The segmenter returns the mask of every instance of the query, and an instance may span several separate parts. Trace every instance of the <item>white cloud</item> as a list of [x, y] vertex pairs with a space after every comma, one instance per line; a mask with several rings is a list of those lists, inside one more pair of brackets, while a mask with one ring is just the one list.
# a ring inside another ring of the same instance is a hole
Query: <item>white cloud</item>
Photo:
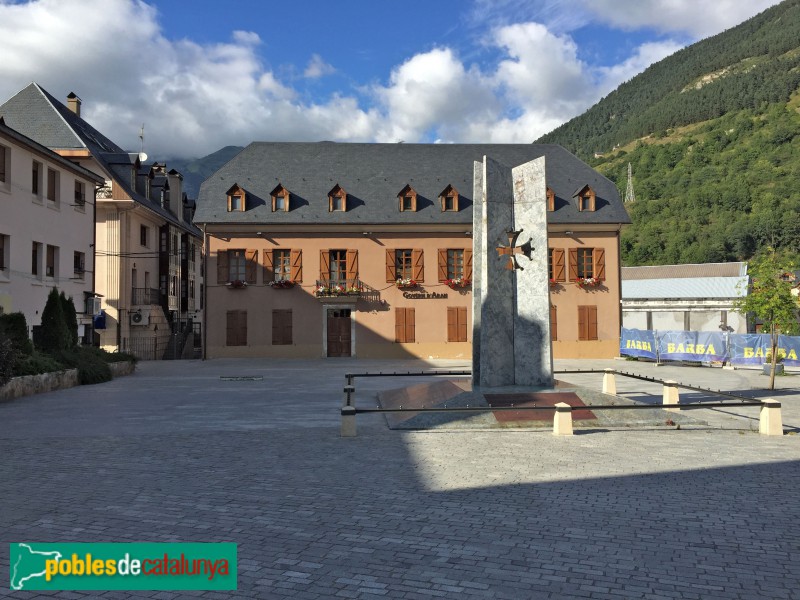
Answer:
[[313, 79], [318, 78], [335, 73], [336, 69], [331, 65], [327, 63], [317, 54], [313, 54], [304, 72], [304, 77]]
[[712, 2], [693, 0], [580, 0], [583, 8], [605, 23], [617, 27], [632, 29], [651, 27], [658, 31], [669, 33], [676, 32], [685, 32], [699, 39], [713, 35], [738, 24], [774, 5], [778, 4], [781, 0], [716, 0]]
[[670, 40], [646, 43], [638, 47], [633, 55], [621, 63], [610, 67], [601, 67], [597, 70], [602, 79], [599, 86], [601, 95], [605, 95], [643, 71], [649, 66], [678, 51], [684, 46], [680, 43]]

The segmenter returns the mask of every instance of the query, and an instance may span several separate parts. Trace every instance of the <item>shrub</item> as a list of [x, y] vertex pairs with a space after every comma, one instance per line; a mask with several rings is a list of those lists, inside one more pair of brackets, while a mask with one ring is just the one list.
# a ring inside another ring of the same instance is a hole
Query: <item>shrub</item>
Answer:
[[13, 361], [15, 354], [11, 341], [0, 331], [0, 386], [5, 385], [10, 379], [12, 375]]
[[107, 362], [97, 355], [92, 349], [84, 347], [77, 347], [66, 351], [59, 352], [56, 356], [59, 362], [69, 367], [78, 369], [79, 384], [85, 385], [106, 382], [112, 380], [112, 374]]
[[36, 375], [40, 374], [61, 371], [66, 367], [52, 357], [48, 355], [37, 352], [28, 355], [17, 355], [13, 364], [13, 376], [19, 376]]
[[109, 363], [126, 362], [132, 362], [136, 363], [139, 359], [133, 355], [125, 352], [109, 352], [100, 348], [92, 346], [85, 346], [81, 349], [86, 352], [90, 352], [97, 356], [105, 362]]
[[42, 313], [41, 331], [42, 331], [39, 350], [54, 356], [63, 351], [71, 348], [71, 335], [68, 328], [59, 294], [57, 288], [53, 288], [48, 296], [47, 301]]
[[14, 352], [29, 355], [33, 353], [33, 346], [29, 338], [27, 322], [23, 313], [19, 312], [0, 315], [0, 334], [4, 334], [10, 341]]
[[60, 294], [59, 298], [65, 318], [65, 322], [69, 333], [70, 347], [75, 347], [78, 343], [78, 320], [75, 306], [72, 298], [67, 298], [63, 290]]

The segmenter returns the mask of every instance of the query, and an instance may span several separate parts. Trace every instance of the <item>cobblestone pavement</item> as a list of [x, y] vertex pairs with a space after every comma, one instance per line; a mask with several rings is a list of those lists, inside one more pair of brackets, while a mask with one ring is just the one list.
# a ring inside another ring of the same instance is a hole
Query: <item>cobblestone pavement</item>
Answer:
[[[180, 594], [210, 598], [597, 598], [780, 599], [800, 596], [800, 434], [766, 438], [752, 431], [756, 408], [700, 410], [709, 426], [695, 429], [640, 429], [590, 430], [568, 438], [556, 438], [546, 431], [507, 430], [430, 432], [389, 431], [379, 415], [359, 415], [359, 437], [340, 439], [338, 410], [345, 371], [396, 369], [398, 364], [360, 361], [246, 361], [141, 363], [135, 374], [103, 385], [75, 388], [0, 404], [0, 573], [8, 574], [8, 542], [230, 541], [238, 543], [239, 589], [237, 593], [204, 592]], [[800, 430], [800, 376], [779, 377], [775, 392], [753, 391], [767, 381], [754, 372], [674, 367], [616, 361], [557, 361], [557, 368], [620, 368], [660, 378], [782, 400], [786, 432]], [[645, 401], [659, 401], [659, 385], [619, 378], [619, 393]], [[374, 391], [419, 380], [358, 379], [358, 404], [369, 404]], [[580, 374], [569, 380], [599, 387], [602, 375]], [[222, 375], [264, 376], [258, 381], [223, 381]], [[136, 597], [179, 598], [164, 592], [139, 592]], [[55, 597], [78, 598], [98, 593], [60, 592]], [[424, 364], [403, 362], [401, 369], [417, 370]], [[443, 362], [436, 365], [463, 368], [463, 363]], [[13, 597], [30, 598], [34, 593], [14, 592]], [[107, 599], [129, 596], [109, 591]]]

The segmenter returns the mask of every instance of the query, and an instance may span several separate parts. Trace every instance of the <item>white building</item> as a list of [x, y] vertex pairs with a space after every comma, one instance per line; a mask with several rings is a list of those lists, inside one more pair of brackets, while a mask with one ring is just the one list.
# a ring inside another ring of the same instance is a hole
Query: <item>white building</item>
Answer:
[[51, 289], [55, 287], [73, 299], [79, 319], [79, 337], [87, 337], [91, 330], [92, 314], [86, 312], [87, 300], [93, 296], [95, 266], [94, 255], [95, 189], [104, 179], [81, 167], [7, 126], [0, 116], [0, 313], [23, 312], [29, 328], [41, 325], [41, 314]]

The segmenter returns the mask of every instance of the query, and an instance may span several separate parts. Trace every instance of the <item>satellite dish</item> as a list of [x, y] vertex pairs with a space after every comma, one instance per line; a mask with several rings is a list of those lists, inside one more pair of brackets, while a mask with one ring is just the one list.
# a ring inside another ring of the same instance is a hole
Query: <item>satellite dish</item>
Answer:
[[147, 159], [148, 157], [146, 153], [144, 152], [140, 152], [138, 156], [141, 163], [144, 163]]

